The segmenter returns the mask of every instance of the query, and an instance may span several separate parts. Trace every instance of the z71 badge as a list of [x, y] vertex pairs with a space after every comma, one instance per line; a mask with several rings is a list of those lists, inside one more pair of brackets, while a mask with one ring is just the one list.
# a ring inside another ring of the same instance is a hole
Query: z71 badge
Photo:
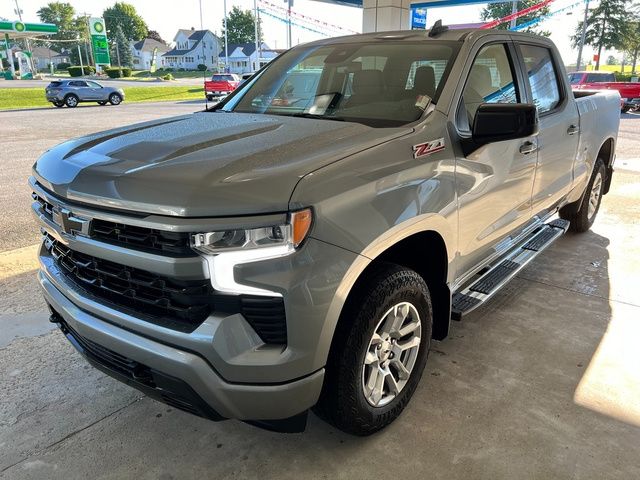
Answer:
[[413, 146], [414, 158], [425, 156], [441, 151], [445, 149], [445, 143], [444, 138], [440, 138], [435, 140], [419, 144]]

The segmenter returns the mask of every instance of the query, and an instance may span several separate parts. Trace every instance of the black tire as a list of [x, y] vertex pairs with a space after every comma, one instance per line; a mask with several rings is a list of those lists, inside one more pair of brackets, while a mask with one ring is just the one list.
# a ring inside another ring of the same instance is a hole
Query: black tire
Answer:
[[[588, 231], [593, 224], [599, 210], [606, 181], [606, 171], [603, 159], [598, 158], [596, 162], [590, 179], [585, 190], [580, 208], [576, 211], [571, 211], [564, 207], [559, 212], [560, 217], [570, 222], [569, 230], [573, 232], [580, 233]], [[596, 201], [595, 208], [590, 213], [589, 206], [592, 201], [592, 194], [594, 191], [594, 185], [599, 177], [599, 190]]]
[[98, 101], [97, 103], [101, 106], [103, 106], [107, 104], [107, 101]]
[[[432, 309], [428, 287], [420, 275], [412, 270], [393, 264], [382, 264], [357, 287], [344, 310], [334, 336], [334, 341], [326, 368], [323, 388], [319, 402], [313, 410], [323, 419], [341, 430], [355, 435], [364, 436], [377, 432], [392, 422], [399, 416], [410, 400], [420, 380], [427, 360], [432, 330]], [[408, 302], [414, 306], [420, 318], [421, 328], [420, 340], [416, 359], [405, 385], [390, 402], [382, 406], [374, 406], [365, 398], [364, 385], [364, 363], [371, 339], [386, 311], [401, 302]]]
[[64, 102], [65, 105], [70, 108], [76, 108], [79, 102], [79, 98], [75, 94], [70, 94], [65, 97]]
[[115, 93], [112, 93], [109, 97], [109, 103], [111, 103], [111, 105], [118, 105], [122, 102], [122, 98], [119, 94]]
[[57, 102], [52, 102], [55, 107], [60, 108], [64, 106], [64, 102], [55, 101]]

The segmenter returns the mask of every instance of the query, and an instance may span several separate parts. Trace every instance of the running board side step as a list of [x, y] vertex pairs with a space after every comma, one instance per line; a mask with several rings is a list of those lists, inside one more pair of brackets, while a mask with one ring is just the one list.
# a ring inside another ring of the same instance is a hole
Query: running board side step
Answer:
[[478, 278], [462, 290], [454, 294], [452, 300], [452, 308], [451, 319], [460, 320], [462, 316], [469, 313], [487, 301], [520, 271], [558, 238], [566, 232], [569, 227], [569, 221], [561, 219], [557, 219], [540, 227], [527, 239], [508, 254], [498, 263], [489, 268]]

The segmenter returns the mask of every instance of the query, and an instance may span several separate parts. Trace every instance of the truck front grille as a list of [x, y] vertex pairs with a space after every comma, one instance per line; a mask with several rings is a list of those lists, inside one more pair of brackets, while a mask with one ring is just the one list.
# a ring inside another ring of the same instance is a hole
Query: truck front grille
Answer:
[[213, 290], [210, 283], [207, 279], [192, 281], [181, 281], [169, 278], [74, 251], [47, 235], [45, 245], [62, 273], [80, 288], [125, 310], [143, 314], [154, 318], [156, 322], [181, 331], [192, 331], [205, 320], [212, 310]]
[[283, 298], [247, 295], [227, 295], [216, 292], [208, 279], [187, 281], [166, 277], [78, 252], [59, 242], [49, 235], [45, 235], [44, 244], [61, 273], [77, 287], [100, 299], [116, 309], [159, 325], [176, 330], [189, 333], [196, 329], [212, 312], [228, 314], [240, 313], [266, 344], [287, 344], [286, 314]]
[[[176, 256], [195, 256], [194, 252], [190, 247], [190, 240], [188, 232], [174, 232], [130, 225], [94, 218], [91, 222], [91, 228], [89, 234], [92, 239], [115, 245], [146, 252]], [[53, 205], [35, 193], [32, 193], [32, 198], [39, 203], [45, 215], [52, 221]]]

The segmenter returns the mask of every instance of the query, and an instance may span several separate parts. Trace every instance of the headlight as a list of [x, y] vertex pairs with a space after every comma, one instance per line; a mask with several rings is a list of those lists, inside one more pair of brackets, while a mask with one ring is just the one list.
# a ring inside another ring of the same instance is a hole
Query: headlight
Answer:
[[291, 213], [288, 224], [250, 229], [234, 229], [194, 234], [191, 239], [192, 248], [204, 254], [216, 254], [228, 251], [246, 250], [285, 246], [291, 249], [297, 248], [305, 239], [311, 226], [312, 214], [310, 209]]
[[234, 229], [194, 234], [191, 238], [191, 246], [207, 260], [212, 286], [217, 291], [226, 293], [281, 296], [281, 293], [237, 283], [234, 276], [234, 267], [240, 264], [281, 257], [292, 253], [307, 238], [312, 222], [312, 213], [311, 208], [291, 213], [287, 224], [248, 229]]

